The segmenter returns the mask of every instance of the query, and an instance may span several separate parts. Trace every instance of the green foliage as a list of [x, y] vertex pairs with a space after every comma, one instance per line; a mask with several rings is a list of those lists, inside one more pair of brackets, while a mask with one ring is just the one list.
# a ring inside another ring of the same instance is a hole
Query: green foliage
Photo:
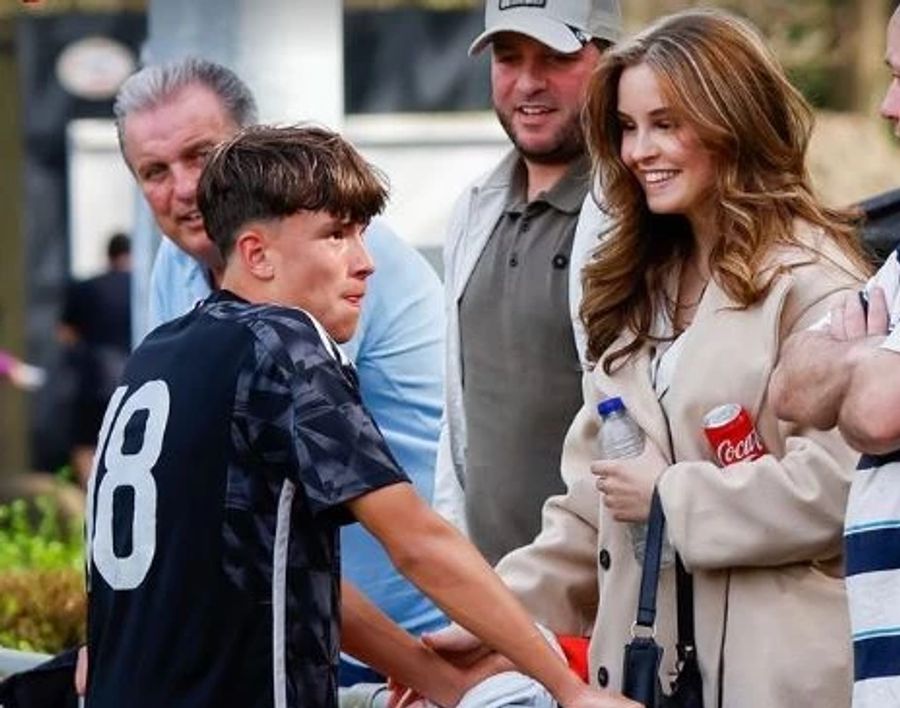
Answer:
[[53, 500], [48, 497], [38, 497], [32, 501], [18, 500], [0, 506], [0, 646], [22, 650], [55, 653], [83, 640], [86, 602], [84, 587], [82, 523], [78, 520], [63, 518]]
[[31, 502], [19, 499], [5, 505], [0, 505], [0, 572], [10, 569], [47, 569], [68, 568], [80, 571], [83, 566], [83, 538], [81, 521], [62, 519], [56, 504], [51, 498], [42, 496]]
[[0, 576], [0, 646], [25, 651], [43, 652], [53, 654], [84, 641], [85, 629], [86, 605], [83, 574], [69, 568], [4, 571]]
[[834, 80], [835, 72], [826, 67], [811, 65], [807, 65], [790, 68], [787, 72], [791, 81], [815, 108], [823, 108], [846, 107], [847, 99], [840, 83]]

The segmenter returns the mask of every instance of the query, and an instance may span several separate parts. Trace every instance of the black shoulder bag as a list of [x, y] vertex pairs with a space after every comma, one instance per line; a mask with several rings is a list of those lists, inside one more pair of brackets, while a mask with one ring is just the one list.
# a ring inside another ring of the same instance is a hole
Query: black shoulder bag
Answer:
[[678, 657], [676, 678], [671, 683], [671, 693], [665, 694], [659, 680], [659, 670], [664, 649], [655, 642], [656, 601], [665, 519], [658, 493], [654, 488], [650, 512], [637, 615], [633, 630], [633, 640], [625, 646], [623, 678], [623, 694], [649, 708], [703, 708], [702, 681], [697, 661], [695, 645], [692, 578], [685, 570], [680, 558], [676, 555], [676, 579], [678, 639], [676, 647]]

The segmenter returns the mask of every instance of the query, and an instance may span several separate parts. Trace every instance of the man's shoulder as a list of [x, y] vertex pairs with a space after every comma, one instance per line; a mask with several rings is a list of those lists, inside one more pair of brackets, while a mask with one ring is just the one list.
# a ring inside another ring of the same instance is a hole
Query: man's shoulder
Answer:
[[173, 241], [170, 238], [163, 236], [160, 241], [157, 251], [156, 260], [160, 262], [177, 263], [187, 267], [195, 267], [199, 268], [199, 264], [192, 256], [182, 249]]
[[486, 189], [491, 190], [508, 190], [518, 167], [523, 160], [520, 154], [516, 149], [511, 149], [492, 167], [470, 182], [464, 193]]
[[493, 225], [494, 217], [498, 218], [505, 207], [507, 197], [516, 167], [522, 158], [514, 148], [508, 152], [495, 166], [469, 183], [456, 198], [452, 210], [444, 242], [445, 267], [452, 265], [453, 257], [472, 221]]

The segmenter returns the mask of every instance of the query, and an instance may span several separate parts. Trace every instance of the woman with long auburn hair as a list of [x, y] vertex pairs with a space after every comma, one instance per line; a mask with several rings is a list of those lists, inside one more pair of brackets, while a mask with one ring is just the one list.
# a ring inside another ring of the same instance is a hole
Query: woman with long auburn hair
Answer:
[[[869, 267], [857, 241], [853, 214], [825, 207], [814, 195], [805, 163], [813, 114], [751, 25], [723, 11], [693, 10], [666, 17], [605, 54], [589, 88], [585, 124], [596, 177], [615, 225], [585, 270], [582, 316], [594, 365], [584, 378], [585, 403], [568, 432], [561, 463], [568, 491], [544, 505], [543, 530], [533, 543], [506, 556], [497, 569], [537, 618], [559, 634], [590, 634], [590, 679], [599, 685], [621, 691], [624, 646], [632, 637], [641, 573], [641, 527], [648, 519], [653, 489], [657, 488], [666, 517], [667, 540], [692, 575], [696, 642], [706, 708], [845, 708], [850, 702], [852, 666], [842, 567], [842, 522], [855, 456], [835, 431], [819, 432], [777, 420], [765, 391], [785, 337], [816, 322], [861, 282]], [[722, 404], [740, 404], [753, 421], [767, 454], [722, 468], [704, 434], [704, 415]], [[619, 396], [645, 434], [644, 453], [625, 460], [597, 460], [598, 401]], [[655, 638], [666, 648], [659, 676], [665, 687], [677, 662], [675, 570], [671, 562], [661, 570]]]

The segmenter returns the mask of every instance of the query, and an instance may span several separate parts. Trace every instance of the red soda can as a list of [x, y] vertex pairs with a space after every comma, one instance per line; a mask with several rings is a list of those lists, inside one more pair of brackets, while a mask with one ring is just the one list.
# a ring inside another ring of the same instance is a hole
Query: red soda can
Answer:
[[704, 431], [719, 463], [723, 468], [742, 461], [758, 459], [767, 452], [747, 411], [740, 404], [730, 403], [718, 406], [708, 412], [703, 419]]

